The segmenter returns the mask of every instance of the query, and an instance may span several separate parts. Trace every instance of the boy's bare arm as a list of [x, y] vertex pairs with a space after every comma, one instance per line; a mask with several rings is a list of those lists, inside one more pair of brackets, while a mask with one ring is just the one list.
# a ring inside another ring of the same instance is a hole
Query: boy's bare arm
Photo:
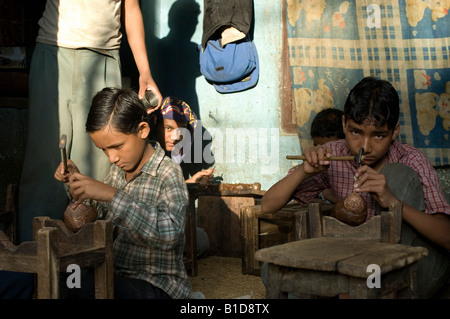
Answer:
[[195, 174], [190, 178], [185, 181], [188, 183], [200, 183], [201, 185], [205, 185], [209, 183], [210, 183], [214, 176], [215, 169], [213, 168], [209, 169], [207, 169], [200, 171]]
[[152, 76], [149, 64], [145, 40], [145, 33], [142, 14], [140, 7], [139, 0], [125, 0], [123, 6], [123, 18], [129, 44], [137, 67], [139, 72], [139, 87], [138, 96], [142, 99], [147, 88], [157, 95], [159, 102], [159, 106], [162, 101], [162, 96], [157, 85]]
[[266, 192], [261, 201], [261, 209], [263, 212], [272, 214], [276, 212], [286, 205], [288, 201], [292, 198], [292, 194], [293, 194], [297, 187], [302, 181], [308, 177], [303, 168], [303, 164], [296, 166], [295, 171], [290, 174], [286, 176], [275, 184]]
[[408, 205], [403, 204], [402, 218], [425, 237], [447, 250], [450, 250], [450, 216], [442, 213], [430, 214], [426, 214]]
[[326, 157], [330, 157], [332, 154], [330, 148], [319, 145], [306, 148], [303, 153], [306, 158], [303, 163], [296, 167], [295, 171], [285, 177], [270, 188], [263, 197], [261, 203], [261, 208], [264, 213], [274, 213], [283, 207], [291, 199], [294, 192], [297, 188], [297, 186], [307, 178], [317, 174], [329, 168], [330, 162], [326, 160]]
[[70, 176], [69, 181], [67, 184], [69, 187], [69, 191], [72, 197], [74, 202], [82, 202], [88, 199], [105, 202], [111, 202], [117, 190], [117, 189], [102, 182], [96, 180], [88, 176], [84, 175], [80, 173], [75, 173]]
[[[450, 250], [450, 216], [442, 213], [428, 214], [424, 213], [419, 210], [404, 203], [403, 204], [402, 218], [425, 237], [448, 250]], [[381, 207], [388, 208], [391, 203], [401, 202], [392, 193], [387, 184], [385, 176], [377, 171], [367, 166], [363, 166], [357, 169], [356, 177], [359, 179], [355, 184], [355, 190], [358, 192], [369, 192], [373, 198], [373, 199], [377, 201]]]

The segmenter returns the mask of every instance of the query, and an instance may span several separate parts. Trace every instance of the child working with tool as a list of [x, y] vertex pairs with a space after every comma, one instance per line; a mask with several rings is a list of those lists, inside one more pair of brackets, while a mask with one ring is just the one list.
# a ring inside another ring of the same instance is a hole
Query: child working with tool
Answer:
[[[102, 150], [112, 164], [104, 183], [82, 174], [71, 160], [67, 161], [69, 173], [65, 175], [63, 162], [56, 170], [54, 176], [58, 181], [65, 181], [74, 202], [93, 201], [96, 205], [98, 218], [112, 219], [115, 230], [114, 253], [114, 293], [116, 298], [147, 298], [151, 299], [168, 298], [186, 298], [190, 290], [190, 285], [183, 262], [183, 252], [185, 241], [184, 231], [187, 218], [189, 196], [180, 166], [165, 156], [164, 151], [158, 142], [148, 140], [150, 129], [148, 122], [148, 115], [142, 103], [134, 91], [114, 88], [105, 88], [94, 97], [86, 122], [86, 130], [96, 146]], [[62, 280], [62, 295], [68, 297], [92, 298], [94, 293], [93, 284], [92, 272], [83, 273], [81, 288], [69, 291]]]
[[[386, 209], [393, 203], [401, 202], [403, 206], [401, 243], [416, 246], [422, 246], [428, 248], [428, 256], [419, 261], [415, 297], [428, 298], [436, 296], [450, 276], [450, 207], [444, 196], [436, 172], [424, 154], [415, 148], [398, 142], [396, 138], [399, 132], [399, 97], [393, 86], [387, 81], [367, 77], [360, 81], [350, 92], [345, 104], [343, 123], [345, 139], [307, 148], [303, 152], [306, 158], [302, 163], [290, 171], [288, 175], [271, 187], [262, 198], [261, 208], [264, 213], [274, 213], [285, 205], [289, 200], [294, 199], [301, 203], [306, 204], [324, 189], [331, 187], [341, 200], [354, 191], [361, 195], [367, 203], [368, 219]], [[358, 167], [354, 161], [332, 161], [326, 159], [333, 155], [357, 155], [361, 148], [365, 149], [363, 166]]]
[[126, 31], [127, 38], [139, 76], [138, 79], [139, 93], [142, 99], [146, 90], [150, 90], [162, 100], [161, 94], [153, 78], [148, 59], [143, 18], [139, 0], [47, 0], [43, 14], [39, 22], [39, 29], [31, 62], [29, 81], [28, 134], [23, 167], [21, 172], [19, 192], [18, 236], [19, 242], [32, 240], [32, 221], [35, 216], [48, 216], [52, 218], [61, 218], [67, 203], [65, 188], [52, 178], [53, 170], [60, 160], [58, 149], [54, 147], [62, 134], [67, 134], [67, 155], [76, 161], [84, 173], [96, 179], [103, 180], [108, 173], [107, 159], [92, 144], [84, 129], [86, 119], [93, 96], [104, 87], [122, 87], [122, 52], [120, 48], [124, 39], [122, 31]]

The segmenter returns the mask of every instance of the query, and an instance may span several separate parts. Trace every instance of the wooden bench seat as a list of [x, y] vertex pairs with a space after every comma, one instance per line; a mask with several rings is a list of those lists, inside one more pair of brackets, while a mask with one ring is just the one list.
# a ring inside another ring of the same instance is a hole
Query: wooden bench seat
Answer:
[[73, 233], [67, 228], [62, 220], [55, 220], [48, 217], [34, 217], [33, 222], [33, 241], [24, 242], [19, 245], [14, 245], [2, 230], [0, 233], [0, 270], [33, 273], [37, 274], [37, 299], [58, 299], [60, 295], [59, 276], [61, 271], [65, 271], [69, 265], [75, 264], [81, 267], [95, 267], [95, 297], [99, 299], [112, 299], [114, 295], [114, 286], [113, 253], [112, 249], [113, 239], [111, 221], [99, 220], [86, 224], [78, 233]]
[[[359, 226], [354, 227], [343, 223], [333, 217], [321, 215], [320, 203], [312, 203], [308, 205], [307, 215], [309, 238], [258, 250], [255, 255], [255, 260], [268, 263], [268, 274], [266, 290], [266, 298], [287, 298], [288, 292], [303, 295], [328, 297], [347, 295], [351, 298], [411, 298], [413, 293], [417, 261], [426, 256], [428, 252], [426, 248], [399, 244], [401, 227], [401, 204], [392, 205], [388, 211], [373, 217], [368, 221]], [[373, 288], [368, 286], [368, 278], [372, 270], [368, 267], [374, 265], [378, 268], [381, 286]]]

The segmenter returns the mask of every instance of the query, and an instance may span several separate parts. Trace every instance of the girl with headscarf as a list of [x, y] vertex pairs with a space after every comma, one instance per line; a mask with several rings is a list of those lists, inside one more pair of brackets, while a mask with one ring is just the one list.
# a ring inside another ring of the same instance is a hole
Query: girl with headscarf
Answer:
[[[183, 161], [184, 154], [186, 153], [182, 151], [190, 148], [194, 137], [194, 133], [198, 123], [197, 117], [188, 104], [180, 99], [175, 97], [167, 97], [162, 101], [162, 105], [156, 115], [156, 139], [164, 149], [167, 156], [171, 157], [173, 161], [179, 164]], [[214, 169], [206, 169], [198, 172], [186, 180], [187, 183], [196, 183], [205, 184], [211, 181], [214, 173]]]

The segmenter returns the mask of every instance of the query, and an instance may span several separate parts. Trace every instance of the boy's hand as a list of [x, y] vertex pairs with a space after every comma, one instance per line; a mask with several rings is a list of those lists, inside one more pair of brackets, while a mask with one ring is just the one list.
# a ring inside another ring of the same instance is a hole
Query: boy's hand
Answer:
[[82, 202], [87, 199], [91, 199], [104, 202], [111, 202], [117, 189], [78, 172], [76, 172], [70, 176], [68, 181], [69, 191], [72, 197], [74, 202]]
[[200, 183], [201, 185], [205, 185], [209, 183], [213, 179], [214, 175], [215, 169], [207, 169], [200, 171], [195, 174], [190, 178], [185, 182], [189, 183]]
[[382, 208], [388, 208], [391, 203], [395, 203], [400, 201], [392, 194], [387, 184], [385, 176], [367, 165], [364, 165], [357, 169], [355, 176], [356, 180], [354, 186], [354, 190], [359, 193], [366, 192], [370, 193], [373, 199], [377, 201]]
[[79, 173], [79, 171], [77, 167], [74, 163], [74, 162], [69, 159], [67, 161], [67, 167], [68, 171], [65, 175], [64, 170], [64, 165], [62, 161], [59, 166], [57, 168], [54, 174], [54, 178], [59, 181], [62, 181], [67, 183], [69, 181], [69, 177], [74, 173]]
[[303, 169], [305, 173], [310, 174], [316, 174], [324, 171], [329, 168], [330, 161], [325, 159], [332, 156], [332, 152], [330, 147], [324, 147], [321, 145], [317, 146], [313, 146], [309, 147], [304, 150], [303, 155], [307, 158], [303, 162]]

